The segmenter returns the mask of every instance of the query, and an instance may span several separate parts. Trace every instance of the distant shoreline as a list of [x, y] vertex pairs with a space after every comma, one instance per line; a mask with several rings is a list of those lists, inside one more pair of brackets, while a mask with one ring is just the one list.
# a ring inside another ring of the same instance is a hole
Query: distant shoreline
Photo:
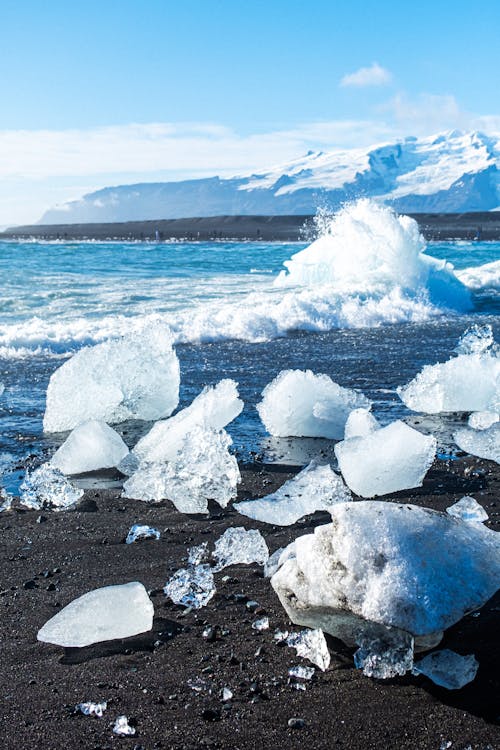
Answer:
[[[200, 241], [271, 241], [286, 242], [309, 241], [314, 235], [314, 217], [310, 215], [292, 216], [225, 216], [104, 223], [41, 225], [29, 225], [10, 228], [0, 234], [0, 240], [20, 239], [78, 241], [86, 240], [109, 241], [139, 241], [162, 242], [171, 240]], [[479, 212], [475, 213], [447, 214], [436, 213], [410, 214], [417, 222], [426, 240], [482, 240], [489, 241], [500, 240], [500, 212]]]

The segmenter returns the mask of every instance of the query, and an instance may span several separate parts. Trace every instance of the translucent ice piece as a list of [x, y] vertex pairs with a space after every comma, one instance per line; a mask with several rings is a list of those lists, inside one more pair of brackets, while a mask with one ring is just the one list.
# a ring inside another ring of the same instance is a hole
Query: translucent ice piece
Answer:
[[346, 420], [352, 410], [359, 407], [370, 408], [370, 402], [365, 396], [352, 390], [341, 387], [324, 374], [315, 374], [310, 371], [292, 370], [284, 370], [264, 389], [262, 401], [256, 406], [263, 423], [270, 434], [276, 436], [303, 436], [339, 439], [343, 437]]
[[208, 542], [205, 541], [201, 544], [197, 546], [190, 548], [188, 552], [188, 565], [199, 565], [202, 561], [206, 559], [208, 555]]
[[269, 619], [267, 616], [265, 617], [260, 618], [252, 623], [252, 629], [257, 630], [255, 631], [261, 632], [269, 629]]
[[321, 629], [307, 629], [299, 632], [290, 634], [287, 638], [287, 644], [296, 650], [297, 655], [307, 659], [324, 671], [329, 667], [331, 658], [324, 634]]
[[4, 384], [0, 382], [0, 396], [2, 396], [5, 390], [5, 388]]
[[120, 736], [131, 736], [135, 735], [136, 731], [134, 727], [129, 724], [128, 719], [125, 715], [120, 715], [122, 716], [118, 716], [113, 727], [113, 733]]
[[153, 538], [157, 540], [160, 538], [160, 532], [156, 529], [147, 525], [134, 524], [130, 529], [125, 540], [126, 544], [130, 544], [140, 539], [144, 539]]
[[269, 557], [269, 553], [267, 545], [264, 539], [258, 530], [253, 529], [248, 531], [241, 527], [228, 528], [220, 538], [215, 543], [215, 549], [213, 555], [217, 560], [217, 564], [214, 570], [219, 571], [226, 567], [236, 564], [249, 564], [254, 562], [264, 565]]
[[422, 674], [426, 676], [436, 684], [450, 690], [456, 690], [460, 689], [475, 679], [479, 665], [477, 661], [473, 655], [462, 656], [448, 649], [445, 649], [429, 654], [415, 664], [412, 672], [417, 675]]
[[361, 669], [366, 676], [381, 679], [387, 679], [397, 676], [402, 676], [412, 669], [413, 665], [414, 645], [414, 640], [409, 634], [399, 630], [388, 630], [386, 634], [374, 638], [367, 634], [359, 638], [358, 643], [359, 647], [354, 656], [354, 661], [356, 668]]
[[55, 432], [69, 430], [90, 419], [99, 419], [109, 423], [116, 423], [131, 419], [156, 420], [170, 415], [178, 403], [180, 375], [178, 358], [172, 347], [172, 339], [169, 329], [158, 326], [152, 326], [142, 331], [130, 334], [118, 340], [110, 340], [81, 350], [54, 372], [50, 379], [47, 391], [47, 402], [43, 425], [46, 432]]
[[89, 420], [76, 427], [56, 452], [50, 461], [50, 465], [67, 475], [78, 474], [117, 466], [128, 453], [128, 448], [118, 433], [101, 420]]
[[468, 522], [481, 523], [488, 519], [488, 515], [482, 506], [473, 498], [469, 496], [465, 496], [457, 502], [446, 509], [446, 511], [450, 516], [461, 519]]
[[38, 510], [44, 508], [50, 508], [56, 510], [64, 510], [74, 506], [84, 494], [84, 490], [73, 486], [64, 476], [61, 472], [53, 468], [49, 463], [45, 463], [30, 473], [27, 472], [24, 480], [20, 486], [20, 500], [23, 505], [33, 510]]
[[453, 439], [460, 449], [472, 455], [485, 459], [500, 463], [500, 423], [497, 422], [487, 429], [475, 430], [468, 428], [462, 428], [457, 430], [453, 435]]
[[313, 460], [308, 466], [292, 479], [286, 482], [274, 493], [263, 498], [234, 504], [234, 508], [244, 515], [259, 521], [284, 526], [291, 525], [304, 516], [320, 510], [329, 510], [332, 505], [338, 502], [347, 502], [352, 499], [340, 476], [334, 473], [329, 464], [320, 466]]
[[101, 718], [103, 714], [107, 707], [107, 703], [108, 702], [104, 701], [99, 703], [89, 702], [84, 702], [80, 703], [75, 706], [75, 710], [80, 712], [85, 715], [94, 716]]
[[180, 604], [186, 607], [190, 607], [198, 609], [206, 605], [216, 593], [215, 583], [212, 568], [208, 565], [195, 565], [187, 568], [178, 570], [165, 585], [164, 592], [175, 604]]
[[487, 429], [496, 423], [500, 421], [500, 416], [497, 412], [484, 411], [480, 412], [475, 412], [470, 415], [468, 421], [468, 426], [476, 430], [483, 430]]
[[154, 610], [153, 605], [143, 585], [137, 581], [125, 584], [108, 586], [91, 591], [74, 600], [47, 622], [38, 633], [38, 640], [66, 647], [83, 647], [95, 643], [128, 637], [149, 631], [152, 627]]
[[225, 702], [230, 701], [233, 697], [233, 693], [230, 688], [226, 687], [224, 687], [222, 691], [222, 701]]
[[365, 437], [357, 437], [342, 441], [335, 446], [335, 451], [343, 477], [352, 491], [363, 497], [372, 497], [422, 485], [423, 480], [434, 459], [437, 443], [434, 437], [424, 435], [400, 421], [396, 421], [386, 427], [376, 430]]
[[381, 427], [369, 409], [363, 408], [358, 408], [350, 412], [345, 425], [344, 434], [344, 439], [348, 439], [354, 437], [365, 437]]
[[269, 579], [277, 570], [279, 567], [279, 563], [281, 555], [285, 548], [280, 548], [272, 554], [264, 564], [264, 576]]
[[481, 354], [496, 348], [492, 326], [488, 324], [481, 326], [475, 324], [467, 329], [461, 337], [454, 351], [460, 355]]
[[7, 511], [11, 510], [13, 498], [4, 488], [0, 488], [0, 512]]
[[297, 679], [306, 680], [311, 680], [315, 673], [315, 668], [300, 665], [289, 668], [288, 673], [290, 677]]

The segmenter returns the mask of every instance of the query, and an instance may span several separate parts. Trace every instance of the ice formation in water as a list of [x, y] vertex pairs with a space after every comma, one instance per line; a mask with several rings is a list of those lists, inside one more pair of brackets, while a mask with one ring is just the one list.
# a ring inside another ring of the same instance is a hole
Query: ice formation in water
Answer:
[[156, 326], [123, 337], [117, 340], [111, 340], [80, 350], [53, 373], [48, 384], [46, 410], [43, 423], [45, 432], [56, 432], [69, 430], [90, 419], [99, 419], [109, 423], [116, 423], [131, 419], [155, 420], [169, 416], [178, 404], [180, 375], [178, 358], [172, 347], [172, 338], [168, 329]]
[[60, 471], [54, 468], [47, 462], [31, 472], [27, 472], [24, 480], [20, 486], [20, 500], [23, 505], [32, 510], [38, 510], [42, 508], [50, 508], [56, 510], [65, 510], [76, 504], [84, 494], [84, 490], [73, 486]]
[[381, 427], [380, 426], [376, 419], [368, 409], [362, 408], [358, 408], [350, 412], [345, 425], [344, 434], [344, 440], [355, 437], [365, 437]]
[[424, 435], [400, 421], [396, 421], [383, 428], [375, 429], [365, 437], [355, 437], [344, 440], [335, 446], [335, 453], [343, 476], [350, 489], [358, 495], [369, 498], [423, 485], [423, 480], [434, 459], [437, 443], [434, 437]]
[[464, 496], [457, 502], [447, 508], [446, 511], [450, 516], [460, 519], [464, 521], [482, 523], [488, 519], [488, 515], [482, 506], [473, 498], [469, 496]]
[[113, 727], [113, 733], [120, 736], [134, 736], [136, 732], [135, 728], [130, 725], [128, 719], [125, 715], [121, 715], [117, 717], [117, 718]]
[[212, 569], [209, 565], [203, 564], [194, 564], [185, 569], [180, 569], [169, 579], [164, 588], [164, 593], [176, 604], [180, 604], [186, 607], [198, 609], [206, 605], [216, 593], [215, 583]]
[[107, 701], [103, 701], [99, 703], [91, 702], [84, 702], [80, 703], [75, 706], [75, 710], [85, 715], [94, 716], [101, 718], [104, 712], [107, 708]]
[[470, 415], [468, 420], [468, 424], [472, 429], [479, 430], [483, 430], [487, 429], [496, 423], [500, 421], [500, 415], [495, 412], [483, 411], [481, 412], [474, 412]]
[[125, 584], [108, 586], [91, 591], [72, 601], [47, 622], [38, 632], [37, 640], [67, 647], [82, 647], [99, 642], [130, 637], [151, 630], [154, 612], [153, 605], [143, 584], [135, 582]]
[[477, 661], [473, 655], [462, 656], [448, 649], [445, 649], [429, 654], [415, 664], [412, 671], [416, 675], [423, 674], [439, 686], [452, 690], [460, 689], [475, 679], [479, 665]]
[[353, 390], [341, 387], [325, 374], [315, 374], [309, 370], [283, 370], [272, 382], [267, 385], [262, 393], [262, 401], [256, 406], [261, 419], [270, 434], [279, 437], [295, 436], [320, 437], [339, 439], [343, 437], [346, 420], [352, 410], [359, 407], [370, 408], [370, 402], [365, 396]]
[[407, 407], [415, 411], [430, 413], [468, 411], [500, 411], [500, 351], [494, 343], [491, 325], [481, 327], [474, 326], [463, 335], [456, 350], [457, 356], [443, 363], [425, 366], [419, 374], [406, 386], [398, 388], [398, 394]]
[[500, 577], [500, 535], [480, 524], [472, 524], [439, 512], [411, 505], [372, 501], [336, 504], [331, 510], [333, 522], [295, 540], [292, 553], [273, 576], [271, 582], [291, 620], [296, 623], [322, 629], [352, 646], [367, 634], [373, 638], [384, 635], [389, 627], [405, 631], [414, 637], [417, 650], [438, 644], [443, 631], [469, 612], [481, 607], [498, 589]]
[[397, 676], [402, 676], [413, 668], [414, 642], [413, 637], [404, 631], [387, 629], [386, 633], [379, 633], [374, 637], [367, 633], [363, 634], [357, 641], [358, 649], [354, 655], [355, 666], [363, 671], [366, 676], [381, 679], [387, 679]]
[[67, 475], [79, 474], [105, 468], [116, 467], [128, 453], [128, 448], [118, 433], [101, 420], [88, 420], [75, 428], [56, 452], [50, 461], [50, 465]]
[[224, 533], [215, 543], [215, 548], [213, 554], [217, 561], [215, 570], [219, 571], [228, 566], [238, 564], [250, 564], [254, 562], [264, 565], [269, 557], [269, 551], [266, 543], [260, 532], [254, 529], [247, 530], [242, 527], [232, 527], [227, 529]]
[[500, 463], [500, 423], [496, 423], [487, 429], [477, 430], [466, 428], [459, 429], [454, 433], [453, 438], [458, 447], [469, 454]]
[[320, 629], [307, 629], [299, 632], [290, 634], [286, 637], [287, 645], [295, 649], [297, 653], [297, 655], [307, 659], [313, 663], [323, 671], [327, 669], [330, 664], [331, 657], [323, 631]]
[[234, 504], [234, 508], [242, 514], [258, 521], [285, 526], [293, 524], [300, 518], [319, 510], [328, 510], [335, 502], [347, 502], [351, 500], [351, 496], [340, 477], [332, 471], [330, 465], [319, 465], [314, 460], [293, 479], [287, 481], [274, 493], [263, 498]]
[[160, 532], [156, 529], [147, 525], [134, 524], [130, 529], [125, 540], [126, 544], [130, 544], [140, 539], [147, 539], [152, 538], [158, 540], [160, 537]]

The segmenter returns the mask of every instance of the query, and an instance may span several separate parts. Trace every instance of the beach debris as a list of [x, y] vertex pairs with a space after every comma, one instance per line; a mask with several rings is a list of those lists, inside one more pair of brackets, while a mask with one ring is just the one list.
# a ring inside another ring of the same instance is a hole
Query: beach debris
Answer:
[[481, 523], [488, 520], [488, 515], [482, 506], [473, 498], [469, 496], [464, 496], [457, 502], [447, 508], [446, 511], [450, 516], [469, 522], [477, 523]]
[[135, 728], [129, 724], [128, 718], [124, 715], [117, 716], [117, 718], [113, 727], [113, 733], [120, 736], [132, 736], [136, 734]]
[[262, 632], [269, 629], [269, 619], [266, 615], [265, 617], [260, 618], [252, 623], [252, 629], [253, 629], [259, 632]]
[[427, 366], [408, 384], [397, 389], [398, 395], [408, 408], [414, 411], [429, 413], [471, 411], [469, 412], [487, 411], [500, 412], [500, 350], [494, 341], [491, 325], [481, 326], [476, 325], [466, 331], [460, 340], [456, 351], [458, 355], [445, 362]]
[[107, 701], [103, 701], [98, 703], [92, 702], [84, 702], [80, 703], [75, 706], [75, 711], [79, 712], [85, 715], [101, 718], [104, 712], [107, 708]]
[[478, 430], [467, 428], [460, 428], [453, 434], [453, 438], [458, 447], [462, 450], [472, 455], [485, 459], [493, 461], [500, 464], [500, 423], [497, 422], [485, 429]]
[[59, 470], [54, 468], [49, 463], [45, 463], [31, 472], [27, 472], [25, 477], [20, 486], [20, 503], [31, 510], [50, 509], [58, 511], [65, 510], [75, 505], [84, 494], [84, 490], [73, 486]]
[[[287, 635], [286, 640], [288, 646], [294, 648], [299, 656], [309, 660], [324, 672], [330, 664], [331, 657], [323, 631], [318, 628], [314, 629], [306, 629], [299, 632]], [[277, 634], [275, 633], [275, 640], [277, 640]]]
[[217, 561], [214, 571], [219, 571], [231, 565], [240, 564], [250, 564], [255, 562], [261, 565], [265, 564], [269, 557], [269, 551], [266, 543], [260, 532], [254, 529], [248, 530], [242, 527], [233, 527], [227, 529], [224, 533], [215, 543], [215, 548], [213, 554]]
[[212, 569], [210, 565], [202, 564], [189, 565], [188, 568], [177, 570], [165, 585], [163, 591], [174, 603], [195, 609], [202, 608], [212, 599], [216, 592], [215, 582]]
[[402, 630], [414, 637], [416, 650], [432, 649], [441, 639], [443, 631], [458, 621], [466, 614], [481, 607], [498, 589], [500, 578], [500, 535], [481, 524], [470, 523], [441, 512], [406, 504], [389, 503], [381, 501], [361, 501], [335, 505], [331, 511], [333, 523], [316, 527], [313, 532], [295, 539], [293, 552], [272, 577], [271, 583], [290, 619], [297, 624], [321, 629], [351, 646], [358, 644], [361, 637], [385, 637], [388, 627]]
[[283, 484], [277, 491], [263, 498], [237, 503], [232, 506], [240, 513], [253, 519], [271, 524], [286, 526], [291, 525], [304, 516], [311, 514], [319, 510], [327, 510], [337, 502], [347, 502], [351, 500], [351, 494], [345, 486], [340, 476], [333, 472], [329, 464], [320, 465], [314, 460], [297, 475]]
[[66, 475], [74, 475], [117, 466], [128, 453], [128, 448], [118, 433], [101, 420], [91, 419], [77, 426], [55, 453], [50, 461], [50, 465]]
[[343, 437], [346, 420], [352, 410], [360, 407], [369, 408], [372, 404], [365, 396], [353, 390], [342, 387], [325, 374], [315, 374], [309, 370], [282, 370], [272, 382], [267, 385], [262, 393], [262, 401], [256, 406], [261, 419], [270, 434], [278, 437], [297, 436], [339, 439]]
[[39, 641], [50, 643], [65, 647], [82, 647], [100, 642], [131, 637], [151, 630], [154, 612], [153, 605], [143, 584], [138, 582], [132, 582], [124, 584], [102, 587], [89, 592], [75, 599], [50, 619], [39, 631], [37, 637]]
[[125, 540], [125, 544], [130, 544], [140, 539], [146, 539], [153, 538], [157, 540], [160, 538], [160, 532], [156, 529], [147, 525], [135, 524], [130, 529]]
[[334, 450], [343, 476], [350, 489], [358, 495], [369, 498], [423, 485], [423, 480], [435, 457], [437, 442], [433, 436], [426, 436], [398, 420], [383, 428], [375, 429], [364, 437], [353, 437], [336, 444]]
[[413, 666], [413, 675], [419, 675], [421, 674], [427, 677], [436, 684], [450, 690], [458, 690], [474, 680], [476, 676], [479, 664], [473, 655], [462, 656], [448, 649], [444, 649], [427, 655]]
[[367, 408], [359, 408], [351, 411], [347, 419], [344, 430], [344, 439], [346, 440], [355, 437], [365, 437], [381, 427], [372, 413]]
[[482, 411], [478, 412], [474, 412], [469, 416], [468, 423], [469, 427], [476, 430], [483, 430], [487, 429], [496, 423], [500, 421], [500, 413], [489, 411]]
[[13, 496], [4, 489], [0, 487], [0, 512], [8, 511], [11, 510], [13, 500]]
[[53, 373], [49, 381], [43, 427], [45, 432], [57, 432], [69, 430], [90, 419], [99, 419], [109, 423], [118, 423], [129, 419], [156, 420], [169, 416], [178, 404], [180, 377], [179, 361], [172, 347], [172, 335], [166, 326], [155, 325], [114, 340], [108, 340], [91, 347], [82, 348]]
[[264, 564], [264, 576], [269, 579], [275, 573], [278, 568], [281, 555], [285, 548], [280, 548], [270, 555], [268, 559]]
[[413, 668], [414, 640], [411, 635], [401, 630], [388, 628], [385, 633], [379, 633], [376, 637], [372, 637], [368, 632], [360, 636], [357, 642], [359, 648], [354, 654], [354, 661], [356, 668], [361, 669], [365, 676], [381, 679], [387, 679], [404, 675]]

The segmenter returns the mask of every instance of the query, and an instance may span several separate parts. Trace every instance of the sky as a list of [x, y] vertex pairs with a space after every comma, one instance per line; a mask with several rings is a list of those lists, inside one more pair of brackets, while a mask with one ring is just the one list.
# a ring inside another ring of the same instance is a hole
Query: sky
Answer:
[[391, 0], [265, 0], [88, 0], [70, 3], [65, 0], [1, 0], [0, 91], [0, 225], [36, 222], [47, 208], [107, 185], [249, 173], [301, 156], [308, 150], [367, 146], [410, 135], [426, 135], [448, 129], [478, 129], [488, 132], [500, 132], [500, 101], [498, 94], [500, 3], [496, 0], [483, 0], [474, 7], [462, 0], [409, 3]]

